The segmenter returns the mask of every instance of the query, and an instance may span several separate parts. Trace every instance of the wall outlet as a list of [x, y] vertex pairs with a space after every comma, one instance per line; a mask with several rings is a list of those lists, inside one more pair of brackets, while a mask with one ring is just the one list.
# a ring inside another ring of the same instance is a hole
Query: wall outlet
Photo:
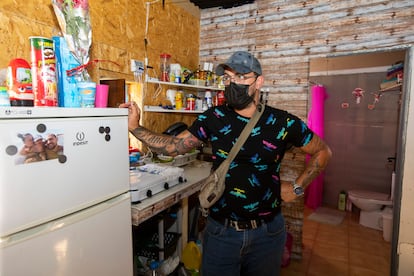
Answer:
[[144, 68], [144, 65], [142, 61], [134, 60], [136, 59], [131, 59], [131, 72], [143, 72]]

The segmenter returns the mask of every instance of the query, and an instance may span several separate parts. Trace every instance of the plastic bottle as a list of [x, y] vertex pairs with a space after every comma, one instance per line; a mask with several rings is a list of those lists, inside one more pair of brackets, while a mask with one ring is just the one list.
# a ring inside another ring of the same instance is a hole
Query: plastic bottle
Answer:
[[205, 94], [205, 98], [206, 102], [208, 108], [212, 107], [212, 95], [210, 91], [211, 90], [206, 90]]
[[7, 69], [7, 81], [8, 93], [10, 100], [10, 104], [13, 106], [34, 106], [34, 96], [32, 88], [32, 76], [30, 64], [26, 60], [19, 58], [10, 61], [9, 65]]
[[10, 106], [10, 100], [8, 95], [7, 88], [2, 86], [0, 86], [0, 106]]
[[338, 202], [338, 209], [342, 211], [345, 211], [346, 205], [346, 193], [345, 191], [341, 191], [339, 195]]
[[175, 107], [177, 110], [181, 110], [183, 106], [183, 92], [181, 91], [177, 91], [177, 93], [175, 95]]
[[158, 271], [157, 271], [160, 265], [161, 264], [157, 261], [154, 261], [150, 263], [149, 267], [152, 273], [150, 274], [153, 276], [159, 275]]
[[199, 270], [201, 265], [201, 252], [198, 246], [197, 245], [194, 241], [189, 241], [183, 250], [182, 255], [182, 261], [184, 264], [185, 268], [192, 270]]
[[170, 67], [170, 81], [173, 82], [177, 83], [181, 83], [181, 65], [179, 64], [171, 64]]

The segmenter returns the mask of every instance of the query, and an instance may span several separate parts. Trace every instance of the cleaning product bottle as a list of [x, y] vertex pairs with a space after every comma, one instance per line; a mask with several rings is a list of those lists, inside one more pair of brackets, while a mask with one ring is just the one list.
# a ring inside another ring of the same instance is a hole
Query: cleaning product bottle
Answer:
[[193, 270], [199, 270], [201, 265], [201, 252], [199, 248], [195, 242], [193, 241], [189, 241], [183, 250], [182, 255], [182, 262], [183, 262], [186, 269]]
[[339, 194], [338, 203], [338, 209], [342, 211], [345, 211], [346, 203], [346, 193], [345, 191], [341, 191]]

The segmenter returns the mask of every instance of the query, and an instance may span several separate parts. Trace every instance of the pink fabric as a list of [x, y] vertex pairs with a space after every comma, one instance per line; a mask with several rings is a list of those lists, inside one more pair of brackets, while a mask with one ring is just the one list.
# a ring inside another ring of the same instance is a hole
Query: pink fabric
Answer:
[[[326, 90], [324, 86], [320, 85], [314, 85], [312, 88], [311, 109], [308, 118], [308, 125], [310, 129], [316, 133], [319, 137], [324, 138], [324, 102], [327, 97]], [[315, 209], [322, 205], [323, 187], [324, 177], [322, 173], [309, 185], [305, 192], [305, 202], [306, 206], [310, 208]]]

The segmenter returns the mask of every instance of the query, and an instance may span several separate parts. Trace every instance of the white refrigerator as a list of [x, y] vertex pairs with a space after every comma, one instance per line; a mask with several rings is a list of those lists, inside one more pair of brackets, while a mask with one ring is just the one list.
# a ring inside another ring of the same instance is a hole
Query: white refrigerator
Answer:
[[68, 275], [85, 276], [105, 275], [110, 276], [118, 275], [127, 276], [133, 274], [131, 210], [129, 188], [129, 172], [127, 110], [113, 108], [0, 107], [0, 276], [64, 276]]

